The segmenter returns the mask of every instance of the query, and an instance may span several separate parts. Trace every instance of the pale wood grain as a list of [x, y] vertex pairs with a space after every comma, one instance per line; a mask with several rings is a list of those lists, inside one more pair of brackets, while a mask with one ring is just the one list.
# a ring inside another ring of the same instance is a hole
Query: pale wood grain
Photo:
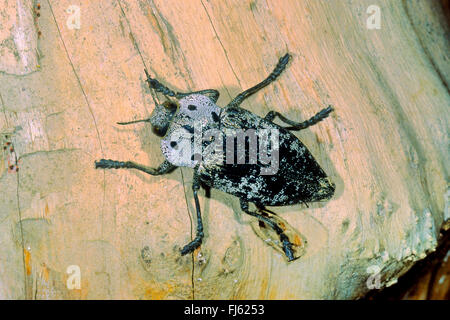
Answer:
[[[357, 298], [367, 293], [368, 266], [379, 266], [383, 286], [392, 283], [417, 260], [434, 248], [437, 233], [445, 217], [448, 163], [448, 119], [449, 96], [445, 81], [449, 73], [448, 40], [436, 1], [415, 2], [406, 6], [400, 1], [130, 1], [41, 1], [40, 17], [35, 21], [42, 34], [38, 40], [39, 68], [24, 77], [12, 72], [0, 73], [0, 92], [2, 99], [1, 132], [12, 132], [12, 142], [20, 159], [18, 174], [1, 168], [0, 241], [0, 298], [76, 299], [94, 298], [181, 299], [200, 298], [209, 299], [264, 299]], [[292, 62], [277, 82], [247, 100], [242, 106], [263, 117], [271, 109], [301, 122], [329, 104], [336, 108], [330, 119], [297, 134], [337, 185], [336, 195], [328, 203], [271, 208], [308, 239], [308, 249], [304, 257], [288, 264], [282, 255], [259, 239], [250, 227], [253, 220], [240, 212], [238, 200], [214, 189], [209, 199], [201, 195], [206, 237], [200, 252], [180, 258], [179, 249], [190, 240], [194, 210], [191, 188], [192, 170], [182, 169], [162, 177], [149, 177], [134, 171], [95, 171], [94, 161], [101, 158], [130, 160], [155, 166], [163, 160], [158, 140], [144, 123], [121, 128], [116, 122], [148, 117], [155, 103], [145, 82], [144, 67], [162, 82], [179, 91], [215, 88], [220, 91], [219, 105], [223, 106], [235, 95], [265, 78], [285, 51], [293, 55]], [[81, 290], [68, 290], [65, 284], [68, 265], [79, 265], [82, 272]], [[372, 4], [380, 5], [382, 21], [381, 30], [366, 29], [367, 7]], [[75, 4], [81, 7], [81, 28], [72, 30], [66, 27], [67, 7]], [[434, 40], [430, 41], [419, 26], [430, 21], [428, 32]], [[0, 30], [2, 36], [9, 30]]]

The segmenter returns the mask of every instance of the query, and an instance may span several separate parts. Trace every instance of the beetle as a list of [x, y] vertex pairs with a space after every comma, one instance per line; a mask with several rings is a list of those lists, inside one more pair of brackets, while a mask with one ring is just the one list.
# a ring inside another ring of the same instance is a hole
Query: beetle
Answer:
[[[292, 132], [305, 129], [328, 117], [334, 108], [328, 106], [306, 121], [295, 122], [272, 110], [263, 118], [241, 107], [241, 102], [278, 78], [292, 57], [289, 53], [280, 58], [275, 68], [266, 79], [239, 94], [223, 108], [216, 104], [220, 94], [217, 90], [211, 89], [185, 93], [173, 91], [150, 76], [145, 68], [149, 88], [164, 95], [167, 99], [164, 103], [156, 105], [148, 119], [117, 123], [123, 125], [141, 122], [150, 122], [153, 132], [161, 138], [161, 150], [165, 159], [156, 169], [130, 161], [118, 161], [105, 158], [95, 162], [95, 168], [114, 169], [136, 169], [151, 175], [161, 175], [172, 172], [178, 167], [189, 167], [194, 169], [192, 188], [194, 197], [197, 220], [196, 237], [181, 249], [181, 255], [191, 253], [201, 245], [204, 235], [198, 192], [201, 187], [218, 189], [239, 198], [242, 211], [258, 219], [262, 226], [268, 225], [277, 235], [288, 261], [295, 260], [293, 244], [285, 233], [285, 229], [272, 217], [264, 213], [266, 206], [282, 206], [328, 200], [334, 195], [335, 185], [325, 173], [306, 147]], [[277, 116], [286, 126], [277, 125], [274, 121]], [[250, 210], [249, 203], [253, 203], [258, 211]], [[272, 164], [267, 161], [268, 156], [272, 157]], [[194, 143], [201, 136], [200, 143]]]

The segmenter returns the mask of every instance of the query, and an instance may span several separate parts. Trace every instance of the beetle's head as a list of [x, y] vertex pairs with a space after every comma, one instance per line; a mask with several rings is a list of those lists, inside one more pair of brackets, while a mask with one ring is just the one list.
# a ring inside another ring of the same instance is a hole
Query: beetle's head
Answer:
[[152, 131], [157, 135], [161, 137], [165, 135], [176, 112], [178, 108], [178, 103], [169, 100], [164, 102], [164, 103], [160, 105], [156, 105], [156, 106], [150, 116], [149, 121], [152, 126]]
[[131, 124], [139, 122], [150, 122], [151, 126], [152, 126], [152, 130], [157, 136], [162, 137], [165, 135], [179, 107], [178, 102], [168, 100], [161, 104], [156, 105], [156, 106], [148, 119], [138, 120], [127, 122], [118, 122], [118, 124], [123, 125]]

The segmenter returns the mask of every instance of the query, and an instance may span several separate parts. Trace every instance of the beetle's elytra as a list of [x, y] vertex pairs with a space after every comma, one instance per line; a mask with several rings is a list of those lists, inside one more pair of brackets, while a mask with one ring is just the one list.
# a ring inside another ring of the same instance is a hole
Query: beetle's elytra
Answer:
[[[243, 211], [257, 218], [262, 225], [266, 225], [273, 229], [279, 238], [280, 244], [289, 262], [298, 257], [294, 255], [293, 243], [285, 233], [285, 228], [266, 212], [265, 206], [280, 206], [327, 200], [333, 196], [336, 188], [305, 146], [291, 131], [298, 131], [313, 125], [326, 118], [334, 109], [327, 107], [308, 120], [298, 123], [286, 118], [274, 110], [262, 118], [240, 107], [241, 103], [248, 97], [275, 80], [285, 68], [290, 58], [290, 54], [285, 54], [279, 61], [272, 73], [263, 81], [238, 95], [224, 108], [215, 105], [219, 97], [218, 90], [210, 89], [187, 93], [175, 92], [161, 84], [158, 80], [151, 78], [146, 69], [147, 81], [151, 89], [163, 94], [168, 100], [162, 104], [157, 105], [148, 119], [121, 123], [126, 124], [144, 121], [150, 123], [155, 134], [161, 137], [161, 150], [166, 160], [156, 169], [141, 165], [131, 161], [126, 162], [102, 159], [95, 162], [95, 167], [113, 169], [123, 168], [140, 170], [151, 175], [162, 175], [170, 172], [179, 167], [190, 167], [194, 169], [193, 189], [197, 218], [197, 236], [181, 250], [181, 254], [191, 253], [201, 245], [204, 234], [200, 207], [197, 193], [201, 186], [215, 188], [238, 197]], [[272, 121], [277, 117], [289, 126], [282, 127]], [[260, 212], [250, 210], [249, 203], [254, 203]]]

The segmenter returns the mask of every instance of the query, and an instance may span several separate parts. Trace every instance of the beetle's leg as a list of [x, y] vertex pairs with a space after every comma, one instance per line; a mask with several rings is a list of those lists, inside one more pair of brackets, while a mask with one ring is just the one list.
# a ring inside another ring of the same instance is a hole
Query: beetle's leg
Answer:
[[259, 205], [256, 204], [257, 209], [262, 212], [266, 211], [276, 216], [277, 214], [274, 212], [266, 208], [265, 206]]
[[122, 168], [127, 169], [136, 169], [144, 172], [151, 175], [162, 175], [173, 171], [176, 167], [166, 160], [156, 169], [135, 163], [136, 162], [128, 161], [124, 162], [107, 159], [102, 159], [95, 162], [95, 168], [114, 169], [118, 169]]
[[272, 72], [266, 79], [254, 86], [246, 90], [238, 95], [226, 106], [227, 108], [232, 107], [236, 107], [240, 105], [245, 99], [259, 90], [276, 80], [276, 79], [282, 72], [285, 68], [291, 56], [289, 54], [285, 54], [284, 56], [280, 58], [278, 63], [275, 68]]
[[192, 252], [200, 246], [202, 242], [204, 236], [203, 229], [203, 225], [201, 216], [200, 205], [197, 192], [200, 188], [200, 182], [198, 174], [196, 169], [194, 172], [193, 183], [192, 187], [194, 196], [196, 210], [197, 220], [197, 226], [196, 237], [189, 243], [183, 247], [181, 251], [181, 255], [185, 255]]
[[295, 122], [285, 117], [281, 114], [275, 111], [271, 111], [265, 116], [265, 120], [272, 121], [277, 117], [282, 121], [290, 125], [289, 127], [284, 127], [285, 129], [295, 131], [301, 130], [313, 125], [323, 120], [328, 117], [333, 110], [334, 109], [330, 106], [323, 109], [315, 115], [309, 119], [301, 123]]
[[170, 89], [162, 84], [157, 80], [153, 78], [151, 78], [146, 69], [144, 69], [147, 77], [146, 81], [150, 84], [149, 85], [150, 88], [167, 96], [174, 97], [178, 99], [180, 99], [189, 95], [194, 94], [200, 94], [205, 95], [212, 99], [214, 103], [218, 100], [220, 94], [217, 90], [211, 89], [202, 90], [188, 93], [184, 93], [176, 92]]
[[293, 254], [292, 244], [284, 233], [282, 229], [273, 221], [269, 218], [255, 212], [250, 211], [249, 209], [248, 202], [242, 199], [240, 199], [240, 201], [241, 209], [246, 213], [257, 218], [259, 221], [263, 222], [271, 227], [278, 235], [283, 245], [283, 250], [289, 261], [295, 260], [294, 253]]

